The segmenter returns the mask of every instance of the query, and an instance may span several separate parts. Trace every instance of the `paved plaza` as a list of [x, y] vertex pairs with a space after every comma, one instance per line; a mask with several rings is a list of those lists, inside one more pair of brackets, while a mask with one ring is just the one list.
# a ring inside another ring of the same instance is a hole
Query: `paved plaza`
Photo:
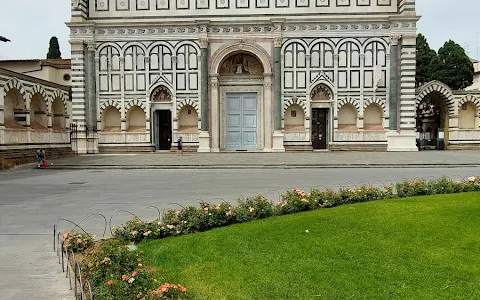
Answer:
[[[438, 177], [444, 175], [459, 179], [466, 176], [479, 173], [480, 169], [476, 166], [466, 167], [452, 168], [356, 168], [346, 171], [342, 168], [322, 169], [236, 169], [208, 170], [204, 169], [162, 170], [35, 170], [29, 167], [0, 173], [0, 258], [2, 262], [0, 269], [0, 293], [3, 300], [18, 299], [27, 300], [34, 299], [51, 300], [74, 299], [68, 287], [68, 281], [62, 272], [52, 245], [53, 224], [61, 217], [77, 222], [93, 213], [102, 213], [109, 219], [116, 210], [128, 210], [147, 220], [156, 218], [158, 213], [154, 209], [143, 210], [146, 206], [154, 205], [162, 209], [167, 206], [176, 207], [170, 203], [186, 204], [203, 200], [210, 200], [217, 202], [224, 200], [235, 203], [235, 198], [263, 193], [270, 201], [278, 199], [278, 192], [290, 188], [306, 188], [314, 186], [326, 186], [337, 187], [342, 184], [352, 185], [367, 181], [378, 184], [391, 182], [399, 179], [418, 177]], [[143, 156], [100, 157], [88, 157], [79, 159], [122, 161], [135, 157], [145, 159], [194, 161], [201, 157], [193, 155], [182, 157], [152, 154]], [[102, 235], [104, 225], [99, 217], [92, 217], [81, 224], [84, 228], [98, 236]], [[122, 213], [113, 217], [113, 224], [123, 223], [129, 216]], [[62, 223], [61, 230], [71, 230], [72, 226]], [[239, 156], [237, 160], [244, 159]]]
[[423, 151], [419, 152], [299, 152], [277, 153], [187, 153], [180, 157], [171, 153], [130, 154], [124, 155], [87, 155], [64, 159], [54, 161], [54, 167], [70, 169], [77, 168], [161, 168], [229, 168], [321, 168], [344, 167], [375, 167], [444, 166], [480, 165], [480, 151]]

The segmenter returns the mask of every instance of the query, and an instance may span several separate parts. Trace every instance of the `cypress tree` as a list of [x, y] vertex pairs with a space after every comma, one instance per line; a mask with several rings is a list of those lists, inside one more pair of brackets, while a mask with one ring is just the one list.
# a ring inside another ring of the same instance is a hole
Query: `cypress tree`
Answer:
[[61, 54], [59, 45], [57, 37], [53, 36], [50, 40], [49, 46], [49, 50], [47, 55], [47, 59], [61, 59]]

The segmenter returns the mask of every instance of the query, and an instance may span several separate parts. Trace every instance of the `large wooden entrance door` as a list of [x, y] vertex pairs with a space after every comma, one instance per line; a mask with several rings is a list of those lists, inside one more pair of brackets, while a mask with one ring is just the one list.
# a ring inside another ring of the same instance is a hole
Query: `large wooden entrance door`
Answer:
[[156, 110], [155, 113], [155, 122], [157, 135], [156, 148], [159, 150], [170, 150], [172, 142], [172, 129], [171, 110]]
[[257, 148], [257, 93], [227, 93], [226, 100], [226, 150], [251, 150]]
[[328, 118], [328, 108], [312, 108], [312, 124], [311, 128], [312, 138], [312, 145], [313, 149], [327, 149], [327, 144], [328, 138], [327, 134]]

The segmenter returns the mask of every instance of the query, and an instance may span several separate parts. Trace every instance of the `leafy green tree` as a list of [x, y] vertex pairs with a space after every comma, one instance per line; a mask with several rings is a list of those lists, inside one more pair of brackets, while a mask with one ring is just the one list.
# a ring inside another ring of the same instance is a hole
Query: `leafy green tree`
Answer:
[[61, 54], [59, 45], [57, 37], [53, 36], [50, 40], [49, 46], [49, 50], [47, 55], [47, 59], [61, 59]]
[[427, 41], [426, 37], [421, 34], [418, 34], [416, 40], [416, 52], [417, 50], [416, 59], [416, 86], [419, 87], [427, 83], [432, 80], [432, 63], [435, 59], [437, 55], [435, 51], [431, 49]]
[[462, 90], [469, 86], [473, 83], [474, 69], [472, 62], [462, 47], [451, 40], [447, 41], [443, 47], [439, 49], [437, 58], [433, 60], [431, 64], [432, 78], [448, 85], [453, 90]]

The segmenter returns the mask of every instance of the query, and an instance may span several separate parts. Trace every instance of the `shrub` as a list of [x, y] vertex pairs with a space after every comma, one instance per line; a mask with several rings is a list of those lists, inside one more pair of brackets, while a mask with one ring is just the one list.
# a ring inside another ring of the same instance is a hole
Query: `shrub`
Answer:
[[[154, 276], [156, 269], [143, 266], [142, 261], [142, 257], [143, 251], [139, 251], [136, 246], [126, 244], [126, 242], [113, 238], [98, 243], [96, 247], [92, 247], [84, 252], [80, 262], [83, 272], [84, 278], [90, 280], [92, 287], [92, 291], [96, 299], [118, 300], [157, 299], [186, 299], [186, 289], [179, 285], [174, 284], [167, 292], [171, 292], [160, 296], [156, 291], [160, 290], [157, 281]], [[173, 286], [181, 291], [176, 293]]]
[[168, 230], [160, 227], [158, 220], [153, 221], [149, 222], [142, 221], [135, 216], [133, 219], [126, 222], [125, 225], [118, 227], [113, 227], [112, 232], [113, 236], [124, 240], [137, 243], [143, 240], [153, 238], [160, 238], [168, 236]]
[[94, 244], [94, 236], [86, 233], [80, 234], [79, 233], [65, 232], [62, 236], [61, 238], [68, 252], [72, 251], [74, 253], [83, 251]]
[[181, 285], [177, 284], [164, 283], [158, 287], [158, 289], [152, 291], [151, 293], [153, 297], [153, 299], [187, 299], [187, 292], [186, 288]]
[[318, 204], [321, 199], [317, 196], [317, 190], [315, 190], [315, 196], [312, 197], [312, 193], [305, 194], [303, 190], [293, 189], [295, 190], [290, 190], [281, 196], [283, 201], [276, 203], [276, 214], [279, 215], [290, 214], [305, 211], [312, 210], [318, 207]]
[[232, 210], [236, 218], [236, 223], [241, 223], [253, 220], [266, 218], [273, 215], [273, 207], [271, 203], [262, 196], [258, 195], [259, 196], [238, 200], [239, 205]]

